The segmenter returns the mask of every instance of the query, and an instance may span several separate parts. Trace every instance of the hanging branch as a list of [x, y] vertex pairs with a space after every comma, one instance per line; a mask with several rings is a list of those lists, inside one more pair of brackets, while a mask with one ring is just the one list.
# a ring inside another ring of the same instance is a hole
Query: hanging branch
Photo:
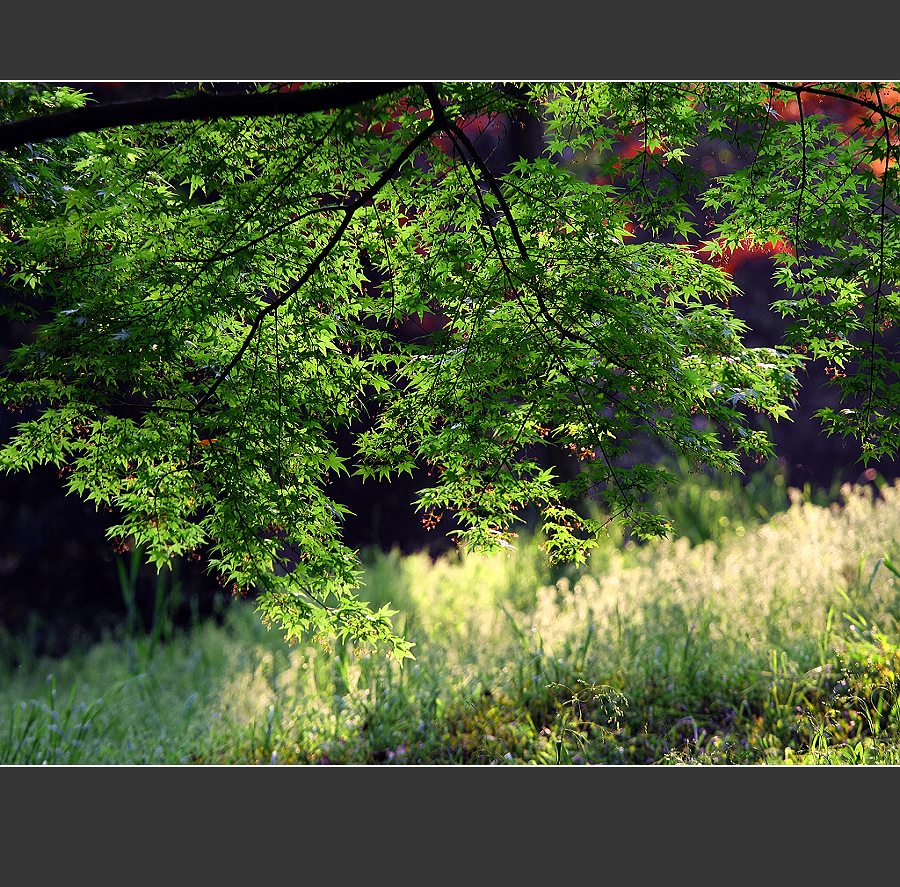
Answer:
[[[435, 120], [444, 131], [464, 146], [478, 167], [488, 186], [500, 205], [521, 258], [527, 267], [531, 261], [509, 205], [495, 177], [470, 141], [464, 130], [448, 118], [432, 84], [423, 84], [423, 88], [427, 95], [435, 116]], [[589, 340], [577, 333], [564, 327], [551, 313], [538, 286], [533, 286], [532, 290], [538, 303], [540, 315], [562, 336], [571, 341], [592, 346]], [[507, 273], [516, 277], [523, 282], [527, 282], [507, 268], [502, 253], [498, 245], [497, 250], [502, 264]], [[491, 236], [495, 236], [491, 225]]]
[[764, 84], [774, 89], [792, 92], [798, 96], [802, 93], [831, 97], [848, 102], [880, 114], [884, 118], [900, 123], [900, 116], [884, 109], [882, 102], [875, 103], [846, 93], [804, 85], [793, 85], [776, 82]]
[[252, 322], [243, 342], [216, 379], [202, 396], [196, 402], [194, 409], [198, 410], [212, 395], [226, 377], [240, 361], [266, 317], [274, 312], [309, 281], [341, 239], [356, 212], [369, 201], [390, 181], [396, 176], [401, 168], [428, 138], [439, 130], [439, 123], [433, 122], [413, 139], [390, 166], [381, 175], [378, 180], [356, 199], [344, 207], [344, 217], [325, 245], [299, 278], [257, 314]]

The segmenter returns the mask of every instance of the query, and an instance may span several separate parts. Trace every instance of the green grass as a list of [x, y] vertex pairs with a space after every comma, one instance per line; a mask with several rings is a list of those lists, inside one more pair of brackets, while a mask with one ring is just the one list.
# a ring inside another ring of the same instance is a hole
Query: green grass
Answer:
[[16, 657], [0, 663], [0, 763], [370, 763], [409, 764], [601, 763], [656, 764], [899, 764], [900, 756], [900, 486], [843, 490], [844, 505], [816, 504], [770, 477], [753, 488], [687, 475], [672, 500], [681, 530], [679, 537], [639, 546], [611, 539], [584, 570], [548, 566], [535, 539], [521, 539], [516, 551], [495, 558], [368, 555], [365, 594], [377, 604], [391, 602], [418, 658], [401, 667], [381, 657], [313, 646], [290, 646], [261, 626], [250, 605], [235, 601], [221, 627], [205, 622], [189, 632], [130, 626], [118, 636], [54, 661]]

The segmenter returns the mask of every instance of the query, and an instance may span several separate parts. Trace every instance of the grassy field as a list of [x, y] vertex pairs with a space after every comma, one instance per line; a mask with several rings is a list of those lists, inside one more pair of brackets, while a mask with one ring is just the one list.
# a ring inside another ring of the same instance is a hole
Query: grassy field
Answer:
[[508, 555], [431, 560], [424, 556], [374, 555], [367, 559], [366, 594], [377, 603], [392, 601], [400, 627], [416, 642], [416, 660], [400, 667], [379, 656], [288, 645], [260, 625], [249, 603], [231, 605], [223, 625], [201, 623], [189, 632], [175, 632], [160, 622], [148, 632], [130, 626], [99, 644], [56, 660], [30, 658], [7, 637], [0, 669], [0, 763], [366, 764], [900, 764], [900, 504], [900, 487], [844, 489], [842, 505], [815, 504], [798, 492], [789, 497], [779, 479], [768, 474], [746, 488], [689, 478], [669, 504], [678, 519], [681, 536], [638, 547], [612, 538], [585, 569], [548, 568], [536, 540], [526, 539]]

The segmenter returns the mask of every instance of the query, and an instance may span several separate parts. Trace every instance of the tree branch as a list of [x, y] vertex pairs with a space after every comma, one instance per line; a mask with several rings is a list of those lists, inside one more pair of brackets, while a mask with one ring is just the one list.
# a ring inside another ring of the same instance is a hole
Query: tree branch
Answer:
[[[522, 261], [529, 267], [532, 263], [509, 205], [495, 177], [464, 131], [447, 117], [434, 86], [426, 83], [422, 85], [431, 105], [436, 120], [444, 131], [448, 133], [455, 142], [464, 146], [481, 172], [489, 188], [499, 204], [509, 227]], [[590, 341], [560, 324], [551, 313], [538, 286], [533, 284], [530, 287], [538, 302], [539, 312], [550, 325], [566, 339], [583, 344], [592, 345]], [[528, 282], [519, 275], [512, 273], [506, 265], [492, 226], [488, 224], [501, 262], [508, 276], [514, 276], [524, 283]]]
[[258, 93], [231, 95], [203, 94], [186, 98], [166, 98], [92, 106], [0, 124], [0, 150], [7, 151], [25, 144], [53, 138], [62, 138], [78, 133], [147, 123], [223, 119], [234, 117], [263, 117], [281, 115], [298, 115], [343, 109], [390, 94], [409, 85], [401, 82], [391, 83], [343, 83], [286, 93]]
[[798, 96], [802, 92], [809, 94], [832, 97], [849, 102], [868, 109], [881, 115], [883, 119], [889, 119], [900, 123], [900, 116], [886, 110], [881, 102], [875, 103], [846, 93], [804, 85], [795, 85], [773, 82], [764, 84], [774, 89], [792, 92]]
[[274, 312], [305, 285], [333, 250], [349, 226], [354, 214], [377, 194], [399, 171], [406, 162], [410, 159], [429, 137], [439, 131], [439, 124], [435, 121], [419, 133], [381, 174], [377, 181], [352, 202], [343, 207], [344, 217], [325, 245], [307, 267], [301, 276], [256, 315], [241, 345], [206, 392], [198, 399], [194, 407], [195, 412], [209, 399], [229, 373], [237, 366], [266, 317]]

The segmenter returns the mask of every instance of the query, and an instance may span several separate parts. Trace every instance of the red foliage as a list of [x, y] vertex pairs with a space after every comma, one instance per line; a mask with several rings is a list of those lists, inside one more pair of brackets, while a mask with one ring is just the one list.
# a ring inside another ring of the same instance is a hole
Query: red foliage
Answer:
[[[482, 113], [469, 118], [458, 118], [455, 122], [471, 141], [476, 142], [482, 135], [486, 134], [492, 138], [499, 138], [501, 129], [505, 125], [505, 118], [498, 115], [493, 115]], [[445, 153], [450, 154], [454, 152], [454, 142], [447, 134], [442, 133], [432, 138], [432, 143]]]
[[697, 251], [696, 256], [723, 270], [731, 276], [748, 260], [762, 258], [768, 258], [780, 253], [795, 255], [794, 249], [790, 243], [783, 239], [779, 239], [772, 243], [757, 244], [750, 238], [745, 238], [735, 247], [725, 247], [722, 252], [712, 255], [707, 251]]

